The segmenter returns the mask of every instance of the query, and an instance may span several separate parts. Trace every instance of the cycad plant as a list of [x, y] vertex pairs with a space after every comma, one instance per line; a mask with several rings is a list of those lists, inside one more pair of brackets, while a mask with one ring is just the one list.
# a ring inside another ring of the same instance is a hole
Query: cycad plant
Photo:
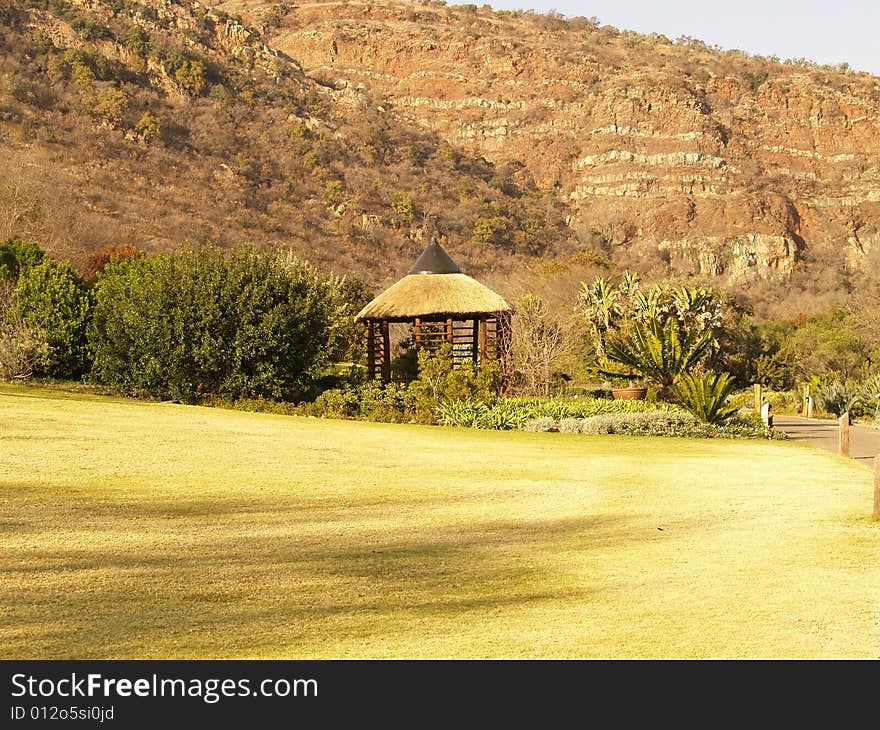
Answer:
[[686, 373], [672, 389], [673, 393], [681, 406], [700, 421], [709, 424], [721, 424], [735, 414], [737, 409], [728, 403], [728, 399], [735, 387], [735, 380], [727, 373], [717, 373], [713, 371], [707, 371], [703, 376]]
[[[661, 396], [668, 397], [674, 385], [708, 355], [713, 345], [712, 331], [700, 331], [683, 327], [675, 317], [669, 317], [663, 323], [653, 318], [645, 323], [634, 323], [628, 331], [618, 333], [607, 340], [606, 351], [609, 360], [639, 374], [660, 386]], [[611, 377], [627, 377], [626, 373], [605, 371]]]

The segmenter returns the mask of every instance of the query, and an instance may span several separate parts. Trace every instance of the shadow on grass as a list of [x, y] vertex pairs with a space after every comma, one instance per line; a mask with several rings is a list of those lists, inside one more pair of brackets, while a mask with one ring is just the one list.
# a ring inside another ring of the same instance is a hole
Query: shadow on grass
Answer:
[[[154, 535], [145, 547], [116, 549], [111, 541], [82, 546], [39, 545], [2, 558], [4, 577], [0, 597], [8, 609], [5, 629], [0, 630], [6, 658], [66, 658], [253, 655], [289, 646], [293, 657], [315, 649], [322, 636], [375, 641], [434, 628], [546, 602], [586, 602], [599, 589], [587, 579], [580, 585], [561, 587], [567, 552], [615, 548], [656, 535], [644, 522], [616, 515], [589, 515], [550, 519], [486, 520], [440, 524], [431, 521], [432, 510], [446, 500], [428, 497], [394, 504], [391, 500], [357, 502], [350, 507], [357, 521], [340, 522], [340, 507], [284, 499], [249, 507], [261, 520], [250, 524], [231, 519], [249, 506], [242, 500], [227, 500], [210, 508], [202, 500], [189, 507], [216, 520], [162, 520], [174, 511], [172, 500], [128, 505], [129, 512], [119, 512], [118, 530], [137, 527]], [[395, 509], [402, 514], [392, 532], [384, 526]], [[168, 529], [174, 522], [183, 522], [180, 529]]]

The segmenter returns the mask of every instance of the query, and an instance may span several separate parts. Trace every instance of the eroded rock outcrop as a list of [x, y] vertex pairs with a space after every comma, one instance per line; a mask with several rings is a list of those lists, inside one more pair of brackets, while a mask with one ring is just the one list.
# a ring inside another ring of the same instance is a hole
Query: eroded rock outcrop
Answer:
[[[267, 31], [268, 43], [299, 61], [308, 74], [365, 86], [386, 99], [400, 112], [451, 141], [497, 162], [521, 161], [539, 185], [556, 190], [559, 200], [571, 208], [570, 223], [576, 231], [599, 231], [611, 245], [622, 245], [669, 258], [675, 265], [741, 282], [789, 275], [806, 251], [835, 251], [854, 267], [880, 248], [880, 89], [876, 78], [731, 55], [684, 38], [678, 43], [601, 28], [588, 21], [565, 24], [554, 18], [519, 16], [408, 3], [321, 3], [286, 6], [283, 24]], [[253, 6], [238, 2], [220, 4], [257, 15]]]

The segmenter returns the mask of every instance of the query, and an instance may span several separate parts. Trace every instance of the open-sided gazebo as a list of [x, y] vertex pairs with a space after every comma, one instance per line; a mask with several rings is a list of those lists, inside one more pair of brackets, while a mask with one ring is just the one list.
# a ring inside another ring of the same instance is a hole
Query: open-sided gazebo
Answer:
[[392, 359], [390, 325], [396, 323], [409, 324], [412, 329], [412, 339], [415, 349], [435, 349], [448, 342], [452, 345], [454, 362], [469, 361], [478, 364], [489, 358], [499, 362], [504, 380], [509, 366], [511, 308], [502, 297], [462, 272], [439, 243], [433, 238], [407, 275], [375, 298], [358, 313], [357, 320], [363, 322], [366, 328], [369, 377], [390, 381]]

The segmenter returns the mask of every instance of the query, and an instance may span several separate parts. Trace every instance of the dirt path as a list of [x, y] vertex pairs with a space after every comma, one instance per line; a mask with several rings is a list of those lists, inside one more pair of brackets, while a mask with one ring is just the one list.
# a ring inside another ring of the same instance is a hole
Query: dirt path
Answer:
[[[814, 446], [837, 453], [838, 449], [838, 426], [836, 421], [826, 421], [787, 415], [774, 415], [774, 426], [789, 435], [792, 440], [804, 441]], [[873, 468], [873, 461], [876, 455], [880, 454], [880, 430], [864, 426], [855, 425], [850, 428], [850, 454], [853, 459], [869, 468]]]

